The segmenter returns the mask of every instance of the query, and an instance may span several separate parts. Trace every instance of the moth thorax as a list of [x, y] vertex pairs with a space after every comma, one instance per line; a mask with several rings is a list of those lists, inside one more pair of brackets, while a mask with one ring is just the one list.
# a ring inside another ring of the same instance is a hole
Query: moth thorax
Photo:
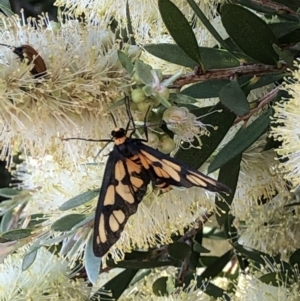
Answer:
[[126, 137], [126, 130], [123, 128], [116, 128], [111, 132], [111, 136], [116, 139], [124, 137]]

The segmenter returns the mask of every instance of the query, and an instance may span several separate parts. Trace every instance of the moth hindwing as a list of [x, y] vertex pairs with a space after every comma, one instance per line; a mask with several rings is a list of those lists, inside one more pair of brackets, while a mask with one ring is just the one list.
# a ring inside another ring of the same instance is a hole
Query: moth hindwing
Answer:
[[167, 189], [173, 186], [188, 188], [194, 186], [202, 187], [210, 191], [217, 192], [225, 192], [229, 193], [230, 189], [225, 185], [203, 174], [197, 170], [189, 167], [178, 160], [160, 152], [144, 144], [146, 140], [130, 138], [126, 136], [129, 125], [126, 129], [118, 128], [112, 131], [112, 139], [114, 146], [112, 150], [109, 154], [96, 210], [94, 226], [94, 242], [93, 246], [95, 255], [100, 257], [106, 254], [112, 245], [119, 239], [129, 217], [137, 211], [138, 204], [141, 202], [147, 190], [147, 186], [151, 182], [160, 189]]

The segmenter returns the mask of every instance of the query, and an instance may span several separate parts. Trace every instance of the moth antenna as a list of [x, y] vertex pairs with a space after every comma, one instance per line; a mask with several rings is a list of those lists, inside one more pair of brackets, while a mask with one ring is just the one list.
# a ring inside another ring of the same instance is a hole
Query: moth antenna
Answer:
[[12, 50], [13, 50], [17, 47], [6, 44], [0, 43], [1, 46], [4, 46], [10, 48]]
[[111, 113], [109, 113], [113, 121], [115, 127], [117, 127], [117, 124], [113, 114]]

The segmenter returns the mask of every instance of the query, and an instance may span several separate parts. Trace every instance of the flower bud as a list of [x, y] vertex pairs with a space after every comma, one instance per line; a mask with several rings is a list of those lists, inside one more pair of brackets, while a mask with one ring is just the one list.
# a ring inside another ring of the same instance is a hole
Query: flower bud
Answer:
[[168, 154], [172, 152], [175, 149], [176, 145], [173, 139], [172, 139], [167, 135], [163, 135], [165, 136], [162, 136], [159, 142], [159, 146], [158, 149], [163, 153]]
[[142, 89], [140, 88], [139, 88], [132, 90], [131, 94], [132, 100], [132, 101], [137, 104], [143, 102], [145, 99], [146, 98], [144, 93]]

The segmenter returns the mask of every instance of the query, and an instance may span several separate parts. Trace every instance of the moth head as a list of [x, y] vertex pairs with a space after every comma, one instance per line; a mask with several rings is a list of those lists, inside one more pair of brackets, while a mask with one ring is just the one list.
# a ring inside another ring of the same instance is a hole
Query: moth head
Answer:
[[126, 130], [123, 128], [115, 128], [111, 133], [112, 138], [116, 139], [121, 138], [125, 136], [126, 136]]

